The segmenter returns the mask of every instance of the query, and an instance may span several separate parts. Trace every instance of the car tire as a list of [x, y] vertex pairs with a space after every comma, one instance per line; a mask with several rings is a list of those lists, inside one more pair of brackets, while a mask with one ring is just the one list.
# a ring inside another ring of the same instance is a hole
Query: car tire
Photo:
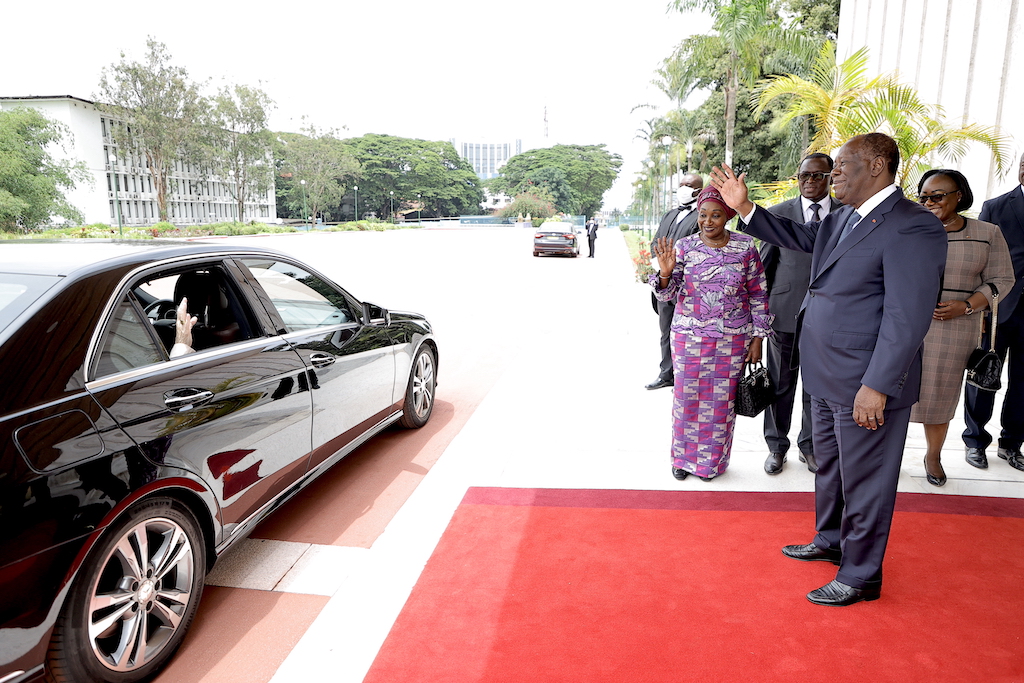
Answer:
[[534, 257], [539, 257], [540, 255], [541, 254], [537, 251], [534, 251], [533, 254]]
[[433, 409], [436, 386], [436, 358], [431, 347], [425, 344], [419, 348], [414, 358], [406, 391], [404, 408], [401, 423], [404, 428], [417, 429], [423, 426], [429, 419]]
[[85, 560], [55, 626], [47, 655], [47, 680], [53, 683], [79, 682], [130, 683], [150, 677], [164, 665], [179, 647], [195, 614], [205, 582], [206, 546], [196, 518], [180, 503], [169, 498], [153, 498], [139, 502], [109, 527]]

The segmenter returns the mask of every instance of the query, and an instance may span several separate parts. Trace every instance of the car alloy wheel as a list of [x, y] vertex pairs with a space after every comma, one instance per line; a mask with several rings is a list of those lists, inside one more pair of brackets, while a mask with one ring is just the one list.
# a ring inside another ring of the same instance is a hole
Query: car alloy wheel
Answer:
[[405, 409], [401, 423], [408, 428], [418, 428], [424, 425], [428, 420], [432, 411], [436, 384], [435, 375], [435, 361], [433, 352], [429, 346], [424, 345], [419, 349], [413, 362], [413, 366], [406, 394]]
[[169, 499], [142, 501], [111, 527], [83, 567], [53, 636], [49, 654], [50, 673], [53, 680], [130, 682], [147, 677], [160, 668], [178, 647], [195, 613], [202, 591], [205, 568], [205, 547], [196, 521], [180, 504]]

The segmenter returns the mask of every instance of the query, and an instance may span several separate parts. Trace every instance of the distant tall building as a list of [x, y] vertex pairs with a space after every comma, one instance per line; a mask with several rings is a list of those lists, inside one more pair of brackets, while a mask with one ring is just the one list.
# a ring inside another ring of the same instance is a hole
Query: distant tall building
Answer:
[[451, 142], [459, 155], [469, 163], [481, 179], [489, 179], [497, 176], [501, 167], [513, 156], [522, 153], [522, 142], [519, 138], [512, 143], [497, 143], [499, 144], [462, 142], [452, 139]]
[[[111, 120], [90, 101], [70, 96], [32, 97], [0, 97], [0, 110], [22, 107], [34, 108], [50, 119], [64, 123], [70, 132], [62, 147], [56, 146], [49, 150], [55, 158], [84, 162], [94, 180], [80, 184], [66, 195], [69, 203], [82, 212], [86, 223], [105, 223], [117, 226], [119, 207], [123, 226], [148, 226], [159, 221], [155, 189], [145, 158], [118, 150], [110, 135]], [[237, 203], [227, 189], [234, 182], [213, 172], [205, 172], [180, 159], [175, 162], [169, 183], [167, 203], [169, 221], [177, 225], [197, 225], [237, 219]], [[267, 193], [254, 201], [246, 201], [245, 220], [276, 221], [275, 191], [272, 183]]]

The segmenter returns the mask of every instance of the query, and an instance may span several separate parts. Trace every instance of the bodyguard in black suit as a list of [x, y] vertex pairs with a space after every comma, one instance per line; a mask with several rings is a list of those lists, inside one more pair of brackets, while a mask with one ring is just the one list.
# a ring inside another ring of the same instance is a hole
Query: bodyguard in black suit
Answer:
[[589, 251], [588, 258], [594, 257], [595, 253], [595, 243], [598, 235], [597, 234], [599, 226], [598, 226], [597, 220], [592, 216], [586, 225]]
[[[703, 179], [698, 173], [688, 172], [682, 176], [677, 193], [678, 206], [665, 214], [654, 237], [653, 244], [661, 237], [669, 237], [673, 245], [679, 239], [692, 233], [696, 225], [697, 212], [693, 210], [697, 197], [704, 185]], [[658, 377], [644, 388], [650, 390], [673, 386], [675, 381], [670, 347], [671, 325], [675, 307], [674, 302], [659, 302], [652, 293], [652, 305], [659, 316], [661, 360]]]
[[834, 581], [807, 594], [811, 603], [842, 606], [880, 598], [883, 560], [888, 540], [911, 407], [919, 396], [922, 343], [929, 328], [945, 264], [947, 237], [941, 223], [931, 212], [905, 198], [894, 182], [899, 161], [897, 145], [888, 135], [873, 133], [852, 138], [839, 150], [832, 176], [835, 196], [845, 204], [818, 223], [800, 223], [760, 210], [749, 201], [743, 175], [737, 178], [729, 167], [712, 170], [712, 181], [729, 204], [743, 216], [748, 233], [782, 247], [812, 253], [811, 279], [800, 315], [799, 348], [804, 385], [812, 396], [814, 453], [819, 467], [815, 480], [816, 534], [811, 544], [784, 546], [784, 555], [803, 561], [828, 561], [840, 566]]
[[[774, 316], [773, 328], [775, 334], [769, 337], [766, 356], [769, 371], [776, 388], [776, 402], [766, 409], [764, 417], [764, 434], [769, 453], [764, 465], [767, 474], [776, 475], [782, 471], [790, 444], [789, 435], [799, 373], [795, 349], [797, 317], [809, 284], [811, 261], [810, 253], [781, 248], [764, 241], [760, 251], [769, 287], [769, 309]], [[841, 204], [830, 196], [833, 161], [827, 154], [814, 153], [801, 160], [797, 178], [801, 196], [769, 208], [772, 213], [800, 223], [819, 222]], [[811, 423], [811, 400], [807, 390], [802, 390], [801, 425], [797, 440], [800, 461], [805, 462], [812, 473], [818, 469], [813, 453]]]
[[[1000, 357], [1006, 360], [1008, 377], [1001, 418], [1001, 431], [998, 442], [998, 455], [1016, 469], [1024, 471], [1024, 457], [1021, 452], [1021, 446], [1024, 441], [1024, 359], [1018, 356], [1024, 352], [1024, 305], [1020, 302], [1024, 281], [1024, 154], [1020, 161], [1019, 177], [1020, 185], [1009, 192], [984, 203], [978, 219], [999, 225], [1008, 245], [1015, 273], [1015, 284], [1008, 293], [999, 292], [996, 350]], [[995, 393], [967, 385], [965, 393], [965, 419], [967, 427], [963, 434], [967, 462], [979, 468], [988, 468], [986, 449], [993, 439], [985, 428], [993, 412]]]

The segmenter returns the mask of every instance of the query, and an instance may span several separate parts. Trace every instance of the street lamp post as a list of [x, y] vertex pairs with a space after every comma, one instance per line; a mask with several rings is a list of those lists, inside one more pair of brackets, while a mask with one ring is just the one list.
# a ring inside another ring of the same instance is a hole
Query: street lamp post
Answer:
[[116, 163], [116, 155], [112, 153], [107, 157], [110, 163], [113, 176], [113, 184], [115, 196], [115, 206], [119, 232], [119, 236], [123, 237], [123, 227], [121, 210], [119, 200], [118, 186], [119, 180], [115, 169]]
[[[303, 179], [299, 181], [302, 188], [303, 198], [303, 205], [304, 209], [303, 214], [304, 220], [309, 216], [308, 211], [306, 199], [306, 194], [305, 189], [306, 181]], [[307, 230], [309, 229], [307, 226]]]
[[394, 191], [390, 191], [390, 213], [391, 221], [394, 225], [395, 222], [394, 209]]
[[417, 193], [417, 223], [421, 228], [421, 210], [422, 206], [421, 201], [421, 193]]
[[354, 208], [355, 206], [354, 215], [354, 220], [357, 221], [359, 220], [358, 207], [358, 185], [354, 185], [353, 187], [355, 195]]

